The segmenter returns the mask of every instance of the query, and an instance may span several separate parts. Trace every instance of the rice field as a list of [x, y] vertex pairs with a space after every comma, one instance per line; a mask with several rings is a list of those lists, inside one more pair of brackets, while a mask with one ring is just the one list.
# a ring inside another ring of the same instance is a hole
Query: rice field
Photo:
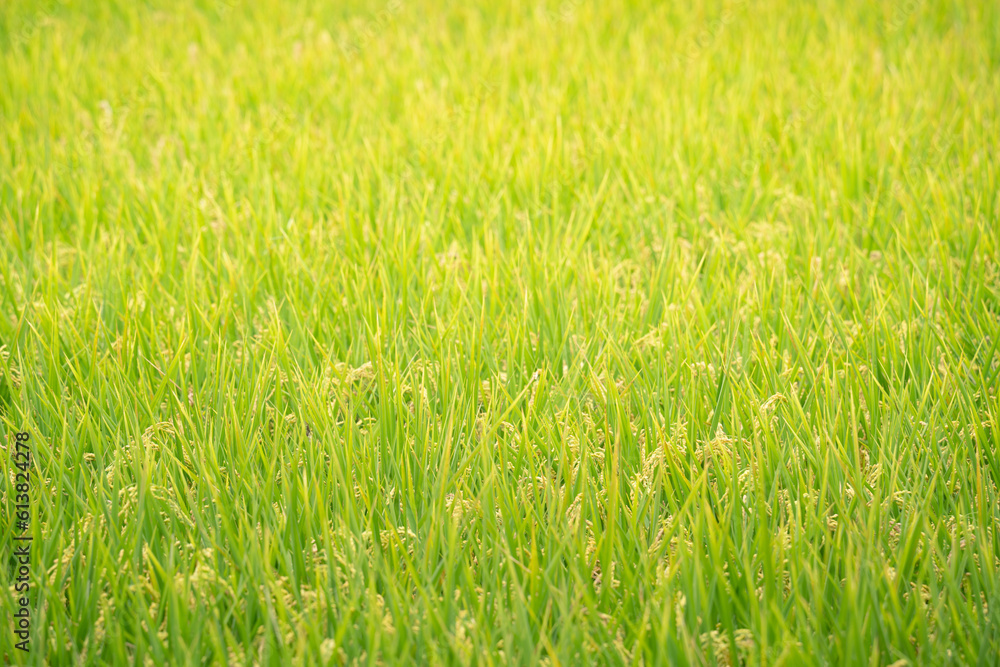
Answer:
[[[973, 0], [737, 0], [676, 3], [575, 0], [444, 3], [416, 0], [312, 2], [2, 0], [0, 21], [0, 460], [7, 483], [0, 490], [0, 651], [9, 665], [1000, 665], [1000, 4]], [[18, 636], [18, 609], [27, 609], [30, 629]]]

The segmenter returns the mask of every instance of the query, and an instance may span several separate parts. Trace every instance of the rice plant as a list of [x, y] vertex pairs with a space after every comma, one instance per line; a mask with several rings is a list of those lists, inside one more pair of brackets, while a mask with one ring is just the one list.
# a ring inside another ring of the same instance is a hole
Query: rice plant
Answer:
[[[51, 665], [654, 665], [1000, 665], [1000, 4], [979, 0], [732, 0], [669, 4], [642, 0], [436, 3], [423, 0], [296, 2], [225, 0], [7, 0], [0, 4], [0, 456], [6, 480], [0, 500], [0, 652], [10, 664]], [[16, 434], [30, 434], [30, 521], [19, 519]], [[30, 541], [28, 646], [17, 633], [19, 548]]]

